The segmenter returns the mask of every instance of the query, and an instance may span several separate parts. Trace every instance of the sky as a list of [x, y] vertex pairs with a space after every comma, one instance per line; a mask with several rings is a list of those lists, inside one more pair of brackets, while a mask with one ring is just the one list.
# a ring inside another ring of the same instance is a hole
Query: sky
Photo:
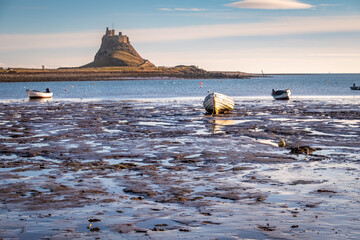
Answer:
[[337, 73], [360, 73], [360, 0], [130, 0], [30, 0], [0, 0], [0, 68], [15, 67], [40, 68], [77, 67], [91, 62], [100, 46], [106, 27], [128, 35], [131, 43], [142, 57], [149, 60], [157, 66], [194, 65], [209, 71], [241, 71], [251, 73]]

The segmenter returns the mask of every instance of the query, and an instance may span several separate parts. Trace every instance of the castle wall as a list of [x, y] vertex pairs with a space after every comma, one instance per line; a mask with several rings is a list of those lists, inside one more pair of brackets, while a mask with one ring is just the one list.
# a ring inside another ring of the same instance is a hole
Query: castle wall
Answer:
[[118, 36], [118, 41], [120, 42], [129, 43], [129, 40], [127, 36], [125, 35], [122, 35]]
[[110, 30], [107, 27], [106, 29], [106, 33], [103, 37], [102, 39], [103, 43], [105, 41], [111, 40], [109, 41], [114, 41], [122, 43], [130, 43], [129, 39], [126, 35], [122, 35], [122, 32], [119, 32], [119, 35], [115, 35], [115, 31], [114, 29]]

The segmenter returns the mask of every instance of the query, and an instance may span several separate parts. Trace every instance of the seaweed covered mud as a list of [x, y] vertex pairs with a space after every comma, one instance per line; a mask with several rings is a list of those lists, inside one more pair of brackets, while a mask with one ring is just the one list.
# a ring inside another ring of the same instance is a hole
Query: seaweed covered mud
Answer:
[[359, 182], [360, 118], [359, 99], [309, 100], [279, 102], [267, 100], [236, 100], [233, 113], [213, 116], [205, 114], [200, 101], [191, 102], [167, 101], [124, 101], [64, 102], [55, 100], [48, 102], [0, 102], [0, 238], [11, 239], [224, 239], [360, 239], [360, 193]]

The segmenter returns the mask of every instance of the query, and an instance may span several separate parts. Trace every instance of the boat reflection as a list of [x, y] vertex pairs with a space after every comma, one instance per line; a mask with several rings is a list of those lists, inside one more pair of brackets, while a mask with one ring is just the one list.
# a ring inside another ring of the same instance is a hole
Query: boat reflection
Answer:
[[235, 123], [235, 121], [233, 120], [219, 119], [215, 119], [213, 123], [212, 130], [212, 132], [213, 134], [224, 133], [224, 129], [225, 127], [223, 126], [234, 125]]
[[51, 98], [29, 98], [29, 102], [36, 102], [40, 103], [51, 102], [54, 100]]

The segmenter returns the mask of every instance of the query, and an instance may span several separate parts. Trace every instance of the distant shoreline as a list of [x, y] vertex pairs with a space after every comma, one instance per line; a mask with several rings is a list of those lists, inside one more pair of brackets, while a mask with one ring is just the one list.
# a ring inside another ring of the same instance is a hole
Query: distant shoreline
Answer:
[[[122, 67], [94, 68], [83, 69], [79, 68], [49, 69], [14, 69], [0, 70], [0, 82], [41, 82], [64, 81], [118, 81], [141, 80], [166, 80], [170, 78], [173, 79], [243, 79], [263, 77], [270, 77], [276, 75], [322, 75], [320, 74], [336, 75], [329, 73], [280, 73], [258, 74], [254, 74], [242, 72], [230, 71], [206, 71], [193, 66], [179, 66], [181, 67], [166, 68], [162, 67], [145, 69]], [[358, 74], [356, 73], [347, 73], [350, 74]]]
[[181, 67], [167, 68], [133, 69], [131, 68], [106, 68], [72, 69], [74, 68], [66, 69], [11, 69], [0, 71], [0, 82], [34, 82], [67, 81], [108, 81], [115, 80], [117, 81], [126, 80], [165, 79], [171, 78], [182, 79], [218, 79], [235, 78], [242, 79], [263, 76], [261, 75], [251, 74], [240, 72], [221, 72], [217, 71], [212, 72], [203, 70], [192, 66], [189, 67], [185, 66], [179, 66]]

